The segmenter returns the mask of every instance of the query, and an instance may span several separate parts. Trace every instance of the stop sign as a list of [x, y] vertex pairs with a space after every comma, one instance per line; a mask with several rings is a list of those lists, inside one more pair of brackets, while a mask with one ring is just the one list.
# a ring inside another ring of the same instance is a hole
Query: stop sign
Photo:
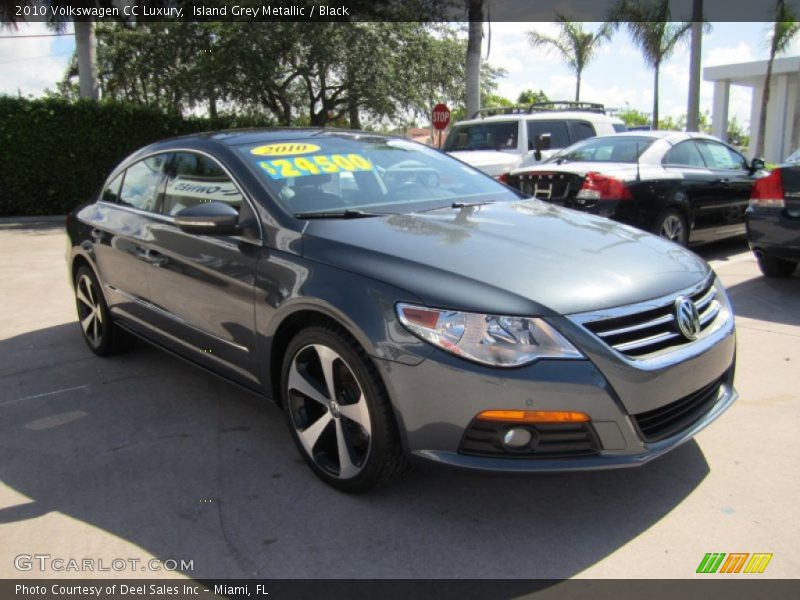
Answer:
[[450, 121], [450, 109], [443, 103], [439, 103], [433, 108], [432, 115], [432, 123], [435, 129], [440, 130], [446, 129]]

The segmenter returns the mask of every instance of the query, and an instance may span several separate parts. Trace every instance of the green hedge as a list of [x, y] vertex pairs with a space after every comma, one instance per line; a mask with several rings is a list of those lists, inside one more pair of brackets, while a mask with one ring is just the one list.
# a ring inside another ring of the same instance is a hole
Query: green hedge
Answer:
[[139, 147], [160, 139], [195, 132], [234, 127], [268, 125], [267, 121], [229, 117], [213, 119], [189, 118], [165, 114], [155, 109], [112, 102], [69, 101], [51, 98], [33, 100], [0, 95], [0, 143], [3, 149], [0, 155], [0, 216], [63, 214], [89, 199], [99, 188], [110, 171], [127, 155]]

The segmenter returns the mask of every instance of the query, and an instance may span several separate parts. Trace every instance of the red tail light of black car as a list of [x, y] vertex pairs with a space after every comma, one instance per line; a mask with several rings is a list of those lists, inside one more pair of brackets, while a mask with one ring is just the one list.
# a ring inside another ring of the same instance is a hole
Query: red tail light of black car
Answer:
[[576, 197], [581, 199], [592, 200], [629, 200], [633, 198], [630, 190], [623, 180], [596, 172], [588, 172], [585, 178], [583, 184]]

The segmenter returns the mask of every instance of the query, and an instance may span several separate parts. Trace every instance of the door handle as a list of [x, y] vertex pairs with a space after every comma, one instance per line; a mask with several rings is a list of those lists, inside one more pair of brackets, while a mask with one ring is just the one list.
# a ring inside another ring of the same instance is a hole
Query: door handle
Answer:
[[148, 250], [145, 260], [147, 262], [152, 266], [158, 268], [162, 266], [168, 262], [169, 258], [156, 251]]
[[95, 228], [91, 228], [90, 235], [93, 241], [97, 243], [101, 242], [105, 238], [105, 233], [101, 229]]
[[721, 178], [713, 181], [713, 183], [721, 183], [726, 184], [730, 182], [730, 179], [728, 178]]
[[137, 259], [141, 260], [155, 267], [162, 267], [168, 260], [168, 258], [162, 254], [158, 252], [141, 247], [136, 247], [134, 253]]

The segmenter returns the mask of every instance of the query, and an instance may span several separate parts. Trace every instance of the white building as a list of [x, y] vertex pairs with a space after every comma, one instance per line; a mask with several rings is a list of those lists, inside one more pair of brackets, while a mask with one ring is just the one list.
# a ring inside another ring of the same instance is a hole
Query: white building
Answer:
[[[780, 163], [794, 150], [800, 147], [800, 95], [798, 91], [800, 87], [800, 57], [788, 57], [774, 59], [771, 81], [764, 150], [764, 159], [768, 162]], [[704, 68], [704, 80], [714, 82], [714, 95], [712, 113], [712, 134], [727, 141], [727, 127], [730, 90], [731, 85], [750, 87], [753, 91], [750, 118], [750, 147], [748, 151], [752, 159], [759, 123], [759, 117], [767, 65], [767, 60], [710, 67]]]

